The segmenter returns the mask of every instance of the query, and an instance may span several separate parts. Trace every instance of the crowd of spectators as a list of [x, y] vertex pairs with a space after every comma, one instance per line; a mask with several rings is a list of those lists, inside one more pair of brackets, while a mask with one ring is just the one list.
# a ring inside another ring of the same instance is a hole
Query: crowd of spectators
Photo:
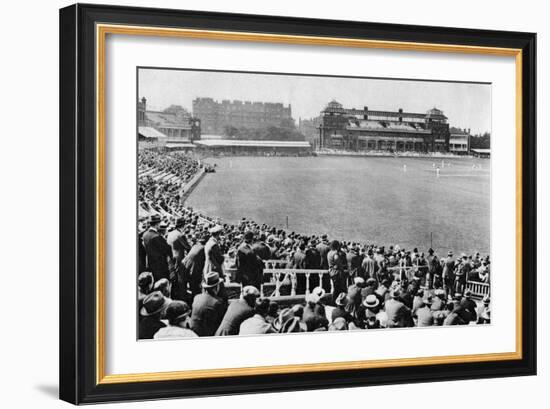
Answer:
[[[140, 219], [138, 229], [139, 269], [137, 281], [138, 299], [139, 339], [199, 336], [213, 336], [366, 329], [421, 326], [483, 324], [490, 323], [490, 300], [488, 296], [476, 303], [466, 285], [466, 281], [490, 282], [490, 258], [479, 254], [454, 256], [450, 251], [442, 258], [431, 248], [425, 253], [415, 248], [410, 250], [397, 246], [379, 246], [375, 244], [329, 239], [328, 235], [306, 235], [258, 223], [244, 218], [238, 224], [230, 224], [206, 217], [181, 204], [177, 183], [160, 183], [144, 178], [139, 178], [139, 204], [149, 215]], [[192, 177], [191, 169], [199, 170], [192, 159], [179, 155], [169, 160], [157, 154], [160, 161], [158, 165], [153, 154], [147, 153], [143, 158], [148, 167], [166, 166], [174, 172]], [[312, 274], [307, 282], [304, 274], [283, 274], [277, 278], [264, 273], [266, 260], [278, 260], [279, 267], [297, 270], [324, 270], [327, 274]], [[277, 286], [286, 297], [269, 297], [264, 290], [278, 280]], [[239, 298], [230, 299], [228, 289], [236, 283], [242, 288]], [[181, 160], [185, 165], [172, 165], [171, 160]], [[289, 296], [291, 286], [298, 296]]]

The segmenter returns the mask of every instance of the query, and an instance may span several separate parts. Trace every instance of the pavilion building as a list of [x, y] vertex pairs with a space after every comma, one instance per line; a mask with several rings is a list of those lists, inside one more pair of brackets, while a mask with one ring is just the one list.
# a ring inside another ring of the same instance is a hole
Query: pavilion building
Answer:
[[318, 146], [322, 149], [329, 149], [359, 151], [371, 150], [376, 151], [384, 151], [449, 152], [451, 134], [448, 119], [440, 109], [433, 108], [424, 113], [404, 112], [401, 108], [396, 111], [369, 110], [366, 106], [362, 109], [346, 108], [333, 99], [321, 112], [321, 123], [319, 127], [319, 139]]

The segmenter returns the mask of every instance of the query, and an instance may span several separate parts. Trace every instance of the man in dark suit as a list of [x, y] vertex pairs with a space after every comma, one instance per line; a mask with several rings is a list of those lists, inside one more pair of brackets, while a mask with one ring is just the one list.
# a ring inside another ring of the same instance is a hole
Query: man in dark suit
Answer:
[[201, 285], [205, 261], [205, 254], [204, 250], [206, 241], [206, 237], [202, 234], [191, 248], [189, 252], [183, 260], [182, 262], [184, 269], [184, 274], [188, 277], [189, 289], [193, 297], [201, 292]]
[[192, 306], [192, 312], [190, 322], [191, 329], [199, 336], [213, 336], [218, 328], [226, 311], [227, 307], [226, 303], [218, 297], [221, 283], [220, 276], [217, 272], [212, 271], [207, 274], [202, 284], [203, 292], [195, 296]]
[[253, 286], [247, 286], [242, 289], [241, 299], [231, 302], [224, 316], [220, 325], [215, 334], [217, 336], [238, 335], [240, 326], [243, 321], [253, 316], [255, 312], [254, 308], [255, 306], [256, 300], [260, 295], [259, 290]]
[[253, 231], [247, 231], [244, 235], [244, 240], [239, 247], [237, 251], [236, 260], [237, 273], [236, 274], [236, 281], [240, 283], [244, 286], [251, 285], [259, 289], [263, 280], [263, 267], [264, 267], [262, 259], [255, 253], [251, 245], [253, 238]]
[[171, 281], [172, 283], [172, 292], [171, 297], [174, 299], [183, 300], [185, 296], [187, 288], [187, 281], [188, 277], [184, 273], [184, 268], [181, 262], [191, 247], [188, 242], [183, 230], [185, 223], [185, 219], [181, 217], [177, 219], [175, 229], [169, 232], [167, 236], [167, 244], [171, 247], [173, 256], [173, 264]]
[[[303, 241], [301, 241], [298, 246], [292, 257], [291, 262], [291, 268], [298, 269], [305, 269], [306, 267], [305, 263], [306, 257], [305, 251], [306, 247], [306, 243]], [[305, 274], [296, 274], [296, 294], [306, 294], [306, 279]]]
[[169, 278], [169, 263], [172, 258], [172, 250], [164, 238], [160, 234], [158, 230], [161, 221], [161, 217], [157, 214], [150, 216], [149, 229], [143, 234], [143, 241], [147, 257], [148, 270], [152, 272], [155, 280], [157, 281], [163, 278]]
[[395, 327], [408, 327], [413, 326], [411, 311], [401, 300], [401, 293], [399, 289], [394, 289], [391, 294], [391, 299], [387, 300], [385, 304], [385, 310], [388, 317], [388, 327], [392, 328]]
[[266, 240], [265, 234], [262, 233], [259, 238], [259, 240], [254, 243], [252, 247], [252, 249], [257, 256], [263, 260], [269, 260], [271, 257], [271, 251], [267, 244], [265, 242], [265, 238]]
[[[351, 247], [346, 256], [346, 258], [348, 269], [348, 280], [353, 280], [354, 277], [360, 277], [364, 278], [364, 274], [362, 266], [363, 257], [359, 254], [359, 250], [355, 244], [351, 246]], [[351, 284], [349, 281], [347, 285]]]
[[330, 247], [328, 241], [328, 237], [325, 233], [321, 237], [321, 241], [316, 247], [319, 253], [321, 260], [321, 269], [328, 269], [328, 264], [327, 255], [330, 250]]

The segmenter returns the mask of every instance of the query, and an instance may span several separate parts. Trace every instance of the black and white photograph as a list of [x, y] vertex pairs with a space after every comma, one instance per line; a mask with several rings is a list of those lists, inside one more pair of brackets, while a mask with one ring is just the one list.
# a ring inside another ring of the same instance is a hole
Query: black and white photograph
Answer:
[[137, 282], [138, 339], [153, 339], [274, 334], [491, 324], [490, 276], [491, 134], [491, 84], [404, 79], [345, 77], [277, 73], [237, 72], [139, 67], [137, 78], [138, 207], [137, 212], [138, 269]]

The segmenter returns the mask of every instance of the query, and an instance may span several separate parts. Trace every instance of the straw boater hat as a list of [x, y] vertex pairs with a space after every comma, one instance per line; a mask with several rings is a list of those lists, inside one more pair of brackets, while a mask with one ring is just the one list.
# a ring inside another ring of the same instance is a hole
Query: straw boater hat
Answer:
[[209, 229], [209, 233], [214, 234], [219, 233], [223, 230], [222, 226], [218, 225], [216, 225]]
[[373, 308], [377, 307], [380, 303], [379, 299], [373, 294], [371, 294], [367, 296], [363, 302], [363, 305], [368, 308]]
[[154, 291], [146, 296], [143, 302], [143, 306], [139, 313], [143, 316], [150, 316], [155, 315], [161, 312], [165, 307], [167, 303], [166, 299], [160, 291]]
[[320, 287], [315, 287], [312, 292], [306, 296], [306, 301], [309, 302], [313, 303], [317, 303], [322, 299], [325, 294], [325, 290], [324, 289]]
[[207, 273], [202, 284], [201, 284], [203, 288], [210, 288], [214, 287], [220, 283], [220, 277], [218, 273], [214, 271], [210, 271], [212, 272]]

